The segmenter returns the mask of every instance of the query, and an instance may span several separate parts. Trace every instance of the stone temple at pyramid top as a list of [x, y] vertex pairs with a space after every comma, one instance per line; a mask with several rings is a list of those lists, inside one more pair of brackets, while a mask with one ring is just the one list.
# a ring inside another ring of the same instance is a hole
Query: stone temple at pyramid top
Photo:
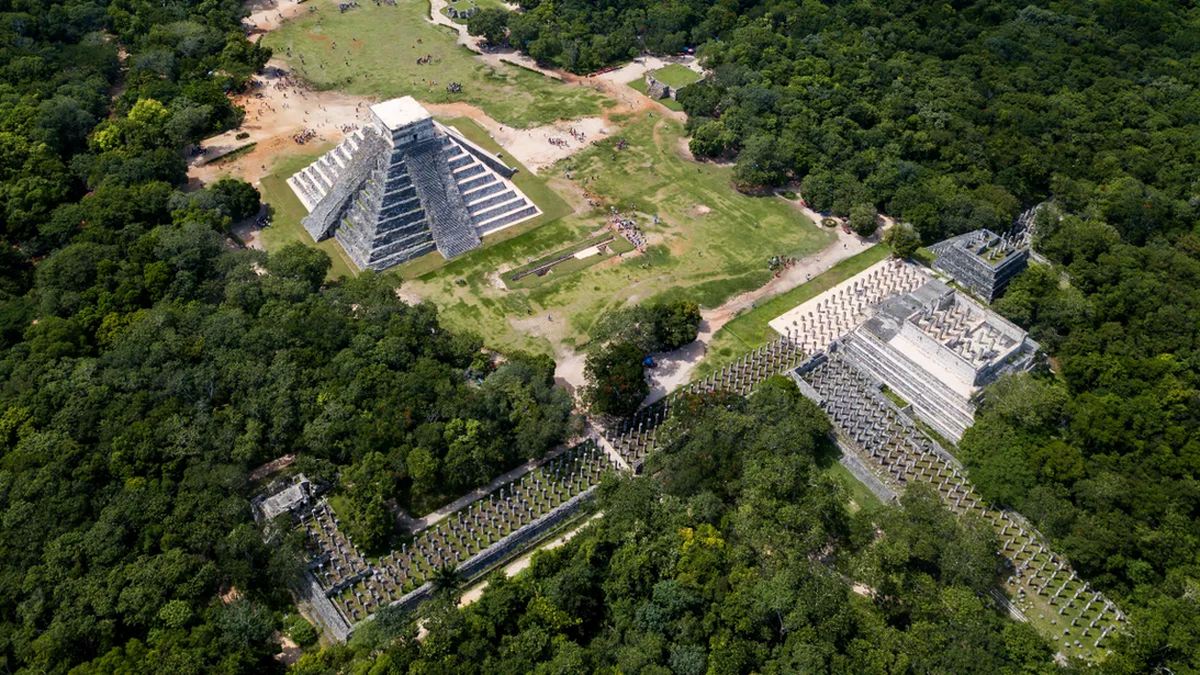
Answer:
[[370, 106], [370, 109], [375, 120], [390, 130], [400, 130], [409, 125], [431, 118], [431, 114], [411, 96], [406, 96]]
[[541, 211], [510, 181], [515, 172], [499, 158], [436, 121], [413, 97], [402, 97], [371, 106], [372, 121], [348, 135], [341, 144], [286, 181], [310, 214], [301, 223], [317, 242], [334, 236], [359, 269], [381, 270], [436, 250], [448, 259], [480, 246], [482, 236], [539, 215]]

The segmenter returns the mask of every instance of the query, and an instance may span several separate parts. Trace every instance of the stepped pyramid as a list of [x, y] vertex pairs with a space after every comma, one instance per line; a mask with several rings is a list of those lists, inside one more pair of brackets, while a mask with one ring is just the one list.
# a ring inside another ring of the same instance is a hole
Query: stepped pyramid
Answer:
[[538, 215], [540, 211], [509, 179], [516, 173], [495, 156], [433, 120], [428, 111], [410, 96], [371, 105], [372, 122], [348, 135], [340, 145], [286, 181], [310, 214], [301, 223], [316, 242], [334, 236], [359, 269], [382, 270], [437, 249], [448, 259], [480, 246], [482, 236]]

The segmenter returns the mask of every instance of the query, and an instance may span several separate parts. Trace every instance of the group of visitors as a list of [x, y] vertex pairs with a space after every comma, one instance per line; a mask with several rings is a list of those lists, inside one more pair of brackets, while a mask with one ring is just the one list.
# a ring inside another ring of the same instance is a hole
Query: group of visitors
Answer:
[[[640, 228], [636, 219], [631, 216], [626, 217], [623, 213], [614, 206], [610, 206], [610, 227], [625, 238], [640, 251], [644, 251], [646, 244], [645, 237]], [[636, 207], [631, 205], [631, 211], [636, 213]]]
[[769, 270], [774, 273], [775, 277], [779, 277], [783, 271], [794, 266], [797, 261], [794, 257], [779, 256], [775, 256], [769, 259]]
[[303, 145], [303, 144], [317, 137], [317, 132], [312, 129], [306, 128], [293, 135], [292, 139], [295, 143]]

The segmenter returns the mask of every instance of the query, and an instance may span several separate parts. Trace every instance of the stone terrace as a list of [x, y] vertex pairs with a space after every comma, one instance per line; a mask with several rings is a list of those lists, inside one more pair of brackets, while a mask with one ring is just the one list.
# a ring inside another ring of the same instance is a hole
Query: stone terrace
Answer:
[[1063, 653], [1094, 660], [1107, 637], [1122, 629], [1127, 619], [1119, 609], [1077, 577], [1064, 558], [1049, 550], [1043, 538], [1019, 514], [991, 508], [981, 500], [955, 460], [882, 394], [877, 383], [840, 356], [820, 354], [799, 367], [794, 375], [805, 394], [819, 403], [835, 423], [840, 439], [870, 461], [887, 485], [900, 489], [918, 480], [934, 486], [952, 511], [959, 515], [971, 514], [991, 523], [998, 533], [1008, 572], [1007, 586], [1017, 600], [1016, 614], [1033, 621]]
[[445, 565], [464, 565], [514, 532], [528, 525], [570, 499], [593, 488], [612, 465], [612, 460], [591, 440], [556, 456], [485, 497], [457, 511], [394, 551], [373, 562], [362, 554], [349, 536], [341, 531], [339, 519], [326, 502], [322, 501], [310, 510], [301, 513], [302, 525], [309, 538], [310, 568], [323, 592], [351, 625], [359, 622], [382, 606], [396, 602], [428, 581], [436, 569]]
[[917, 289], [930, 279], [929, 273], [916, 265], [892, 259], [880, 262], [772, 320], [768, 325], [779, 334], [792, 337], [802, 351], [813, 354], [849, 332], [867, 318], [866, 311], [890, 297]]

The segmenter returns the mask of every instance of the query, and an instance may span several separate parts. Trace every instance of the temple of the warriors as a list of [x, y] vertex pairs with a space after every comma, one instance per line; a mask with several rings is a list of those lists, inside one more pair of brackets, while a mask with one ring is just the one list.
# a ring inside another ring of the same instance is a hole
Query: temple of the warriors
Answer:
[[1026, 332], [962, 292], [954, 290], [922, 268], [907, 262], [887, 259], [772, 320], [769, 325], [780, 334], [796, 340], [806, 353], [826, 352], [853, 366], [878, 387], [885, 385], [912, 407], [912, 412], [940, 434], [957, 442], [974, 420], [976, 392], [1003, 373], [1028, 370], [1039, 364], [1038, 344], [1028, 338]]
[[516, 173], [495, 156], [438, 122], [412, 97], [402, 97], [371, 106], [372, 121], [348, 135], [341, 144], [286, 181], [310, 214], [301, 222], [315, 241], [335, 237], [359, 269], [382, 270], [435, 250], [449, 259], [479, 246], [483, 236], [540, 214], [539, 209], [509, 180]]
[[1028, 244], [1018, 239], [998, 235], [986, 229], [980, 229], [942, 241], [929, 248], [937, 256], [932, 265], [938, 271], [949, 276], [989, 303], [1000, 297], [1012, 279], [1027, 267], [1030, 253]]
[[1036, 365], [1039, 345], [1028, 337], [1025, 331], [963, 294], [950, 288], [940, 281], [932, 280], [911, 292], [893, 296], [878, 305], [871, 316], [849, 333], [840, 346], [843, 354], [869, 375], [886, 385], [912, 406], [914, 412], [942, 435], [957, 442], [973, 423], [975, 408], [972, 398], [980, 388], [996, 379], [1002, 373], [1029, 370]]

